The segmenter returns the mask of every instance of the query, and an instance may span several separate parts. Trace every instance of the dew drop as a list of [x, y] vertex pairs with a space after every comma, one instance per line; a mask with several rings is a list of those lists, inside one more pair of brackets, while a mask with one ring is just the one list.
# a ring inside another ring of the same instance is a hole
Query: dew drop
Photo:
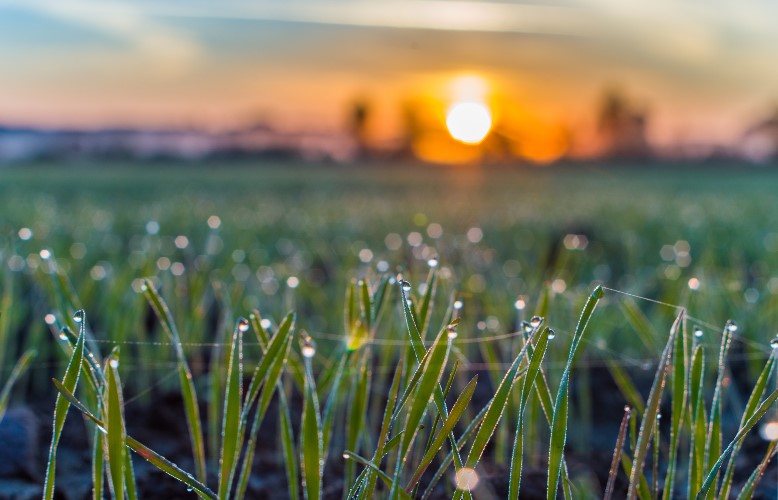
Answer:
[[736, 332], [738, 328], [737, 324], [733, 321], [732, 320], [728, 320], [725, 327], [728, 332], [732, 333]]
[[62, 331], [59, 335], [60, 340], [64, 340], [63, 341], [67, 340], [67, 335], [63, 332]]
[[405, 292], [409, 292], [412, 288], [411, 283], [405, 280], [401, 280], [400, 283], [401, 286], [403, 291]]
[[264, 318], [260, 320], [260, 324], [262, 328], [267, 329], [269, 329], [271, 326], [271, 322], [269, 319], [265, 318]]
[[344, 459], [348, 459], [349, 457], [348, 453], [343, 453], [342, 456]]
[[109, 361], [109, 365], [113, 368], [118, 368], [119, 365], [119, 361], [116, 359], [114, 358]]
[[193, 488], [189, 487], [186, 488], [187, 492], [192, 492], [193, 490]]
[[660, 413], [659, 413], [656, 415], [656, 419], [659, 420], [663, 419], [662, 418], [662, 414]]
[[310, 338], [311, 337], [306, 337], [302, 349], [302, 354], [305, 358], [310, 359], [314, 356], [316, 351], [314, 346]]
[[696, 338], [701, 338], [703, 335], [703, 331], [698, 325], [696, 328], [695, 326], [693, 333]]
[[456, 300], [453, 305], [453, 308], [458, 311], [462, 309], [463, 305], [463, 302], [460, 300]]
[[778, 349], [778, 335], [770, 341], [770, 346], [773, 350]]
[[249, 321], [242, 317], [238, 319], [237, 325], [238, 329], [240, 332], [244, 332], [248, 331], [249, 327]]
[[458, 333], [455, 325], [449, 325], [448, 328], [447, 334], [449, 339], [454, 339], [457, 337]]
[[522, 321], [522, 324], [521, 324], [523, 332], [526, 334], [530, 334], [533, 330], [533, 329], [529, 322], [525, 321]]
[[624, 411], [627, 413], [631, 412], [631, 408], [628, 404], [624, 406]]
[[556, 335], [554, 330], [550, 328], [548, 330], [548, 338], [549, 340], [553, 340], [554, 339]]
[[81, 323], [83, 321], [85, 313], [83, 309], [76, 311], [73, 316], [73, 320], [77, 323]]
[[543, 318], [539, 316], [533, 316], [530, 321], [530, 324], [532, 328], [537, 328], [543, 322]]
[[427, 260], [427, 263], [430, 268], [437, 268], [439, 264], [439, 260], [437, 256], [433, 256]]

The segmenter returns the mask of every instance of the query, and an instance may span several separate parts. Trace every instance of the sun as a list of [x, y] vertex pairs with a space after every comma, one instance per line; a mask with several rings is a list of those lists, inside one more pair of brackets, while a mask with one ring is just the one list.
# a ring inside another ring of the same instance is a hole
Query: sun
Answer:
[[487, 106], [482, 103], [469, 101], [471, 102], [459, 102], [452, 105], [448, 111], [446, 121], [447, 128], [451, 136], [458, 141], [468, 144], [477, 144], [483, 141], [491, 129], [492, 123], [492, 119], [491, 114]]

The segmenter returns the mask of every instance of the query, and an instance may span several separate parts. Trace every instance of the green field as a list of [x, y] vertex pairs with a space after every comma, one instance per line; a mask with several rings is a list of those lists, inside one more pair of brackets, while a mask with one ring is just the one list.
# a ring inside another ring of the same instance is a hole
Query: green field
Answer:
[[[308, 332], [317, 352], [308, 366], [295, 335], [279, 384], [292, 409], [292, 437], [302, 434], [302, 443], [276, 442], [286, 403], [276, 395], [267, 404], [274, 421], [263, 423], [259, 448], [275, 466], [255, 466], [254, 476], [279, 477], [281, 491], [300, 473], [299, 495], [337, 497], [352, 486], [375, 480], [357, 460], [341, 458], [345, 449], [368, 458], [373, 457], [397, 360], [403, 359], [401, 388], [408, 384], [417, 358], [412, 349], [414, 318], [434, 358], [430, 341], [456, 316], [462, 318], [448, 347], [439, 373], [428, 366], [408, 403], [406, 424], [429, 405], [417, 423], [426, 425], [411, 442], [397, 445], [410, 457], [404, 471], [392, 453], [379, 467], [404, 489], [430, 445], [441, 447], [414, 492], [419, 498], [451, 446], [432, 439], [442, 401], [421, 389], [445, 382], [458, 362], [447, 399], [449, 408], [477, 373], [478, 387], [453, 432], [459, 438], [489, 402], [529, 336], [536, 347], [549, 326], [556, 332], [541, 363], [551, 399], [555, 400], [572, 347], [580, 343], [570, 373], [569, 422], [578, 429], [567, 437], [565, 457], [573, 495], [602, 497], [625, 403], [639, 409], [648, 401], [646, 414], [633, 412], [623, 453], [637, 460], [646, 445], [644, 498], [669, 493], [664, 482], [672, 470], [675, 493], [695, 493], [718, 456], [715, 443], [696, 473], [693, 449], [722, 433], [722, 449], [735, 437], [750, 395], [770, 353], [778, 321], [778, 171], [744, 168], [626, 165], [483, 169], [398, 165], [355, 166], [276, 164], [149, 165], [38, 164], [0, 168], [0, 279], [2, 294], [0, 325], [0, 388], [23, 353], [34, 348], [38, 355], [11, 393], [16, 405], [43, 399], [49, 420], [57, 391], [49, 379], [61, 379], [77, 336], [56, 343], [63, 325], [78, 333], [72, 314], [82, 307], [88, 316], [87, 346], [98, 358], [120, 347], [124, 399], [135, 413], [149, 411], [168, 394], [180, 395], [178, 348], [161, 327], [141, 280], [147, 278], [170, 308], [199, 398], [208, 467], [204, 482], [216, 491], [220, 454], [229, 443], [221, 426], [230, 419], [235, 375], [233, 332], [238, 317], [270, 319], [264, 330], [245, 334], [244, 390], [270, 336], [290, 310], [297, 314], [292, 332]], [[506, 496], [516, 423], [524, 421], [524, 471], [547, 479], [550, 443], [560, 432], [550, 433], [538, 384], [521, 391], [529, 351], [498, 423], [477, 469], [482, 480], [473, 497]], [[677, 410], [681, 393], [687, 410], [694, 392], [690, 379], [695, 345], [705, 346], [703, 428]], [[748, 435], [733, 474], [736, 494], [771, 447], [754, 432]], [[317, 491], [305, 469], [311, 462], [309, 424], [325, 435], [323, 487]], [[650, 387], [659, 377], [669, 338], [676, 367], [652, 413]], [[584, 334], [575, 331], [581, 312], [598, 284], [605, 288]], [[738, 324], [724, 366], [717, 363], [724, 325], [729, 318]], [[455, 495], [453, 463], [432, 494]], [[642, 422], [664, 411], [659, 434], [638, 435]], [[689, 311], [676, 345], [668, 335], [682, 305]], [[397, 273], [411, 284], [411, 307], [404, 309]], [[77, 395], [97, 414], [96, 398], [81, 381]], [[521, 322], [539, 314], [544, 326], [522, 335]], [[773, 463], [759, 486], [765, 492], [777, 485]], [[189, 443], [184, 404], [180, 408], [181, 435], [169, 439]], [[630, 476], [619, 470], [616, 497], [626, 495]], [[195, 474], [192, 453], [170, 458]], [[127, 418], [127, 433], [143, 436], [142, 426]], [[523, 479], [522, 496], [533, 497], [532, 480]], [[676, 458], [671, 429], [681, 429]], [[375, 492], [398, 494], [379, 480]], [[249, 486], [248, 499], [268, 492]], [[153, 498], [140, 478], [141, 498]], [[116, 456], [106, 451], [106, 463], [115, 464]], [[691, 333], [695, 326], [704, 331], [698, 340]], [[778, 418], [773, 408], [763, 421]], [[776, 387], [771, 378], [763, 394]]]

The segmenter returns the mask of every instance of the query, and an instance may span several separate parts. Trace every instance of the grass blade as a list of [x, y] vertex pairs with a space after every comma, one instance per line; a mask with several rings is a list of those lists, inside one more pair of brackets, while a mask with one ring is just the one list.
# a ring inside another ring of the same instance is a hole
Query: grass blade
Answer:
[[[764, 457], [760, 463], [755, 469], [749, 477], [737, 498], [739, 500], [750, 500], [753, 496], [755, 490], [764, 473], [769, 462], [778, 450], [778, 441], [771, 441], [766, 452]], [[723, 499], [728, 497], [719, 497]]]
[[288, 404], [284, 390], [279, 390], [279, 427], [285, 466], [289, 496], [290, 499], [295, 500], [299, 499], [298, 484], [298, 476], [299, 478], [298, 463], [296, 457], [291, 419]]
[[615, 480], [618, 472], [618, 466], [620, 462], [628, 424], [630, 417], [631, 410], [629, 406], [626, 406], [620, 427], [617, 441], [615, 446], [607, 483], [603, 500], [610, 500], [612, 497], [615, 484]]
[[705, 364], [704, 351], [701, 346], [697, 345], [693, 353], [690, 376], [690, 402], [692, 433], [690, 446], [689, 475], [687, 487], [687, 497], [691, 498], [692, 494], [700, 489], [702, 484], [704, 471], [704, 454], [706, 434], [705, 421], [705, 405], [703, 395], [703, 376]]
[[[55, 405], [52, 439], [48, 459], [43, 498], [45, 500], [52, 500], [54, 493], [55, 474], [56, 466], [56, 453], [61, 433], [70, 404], [67, 398], [62, 397], [58, 394]], [[66, 369], [62, 384], [71, 393], [75, 391], [81, 371], [83, 357], [85, 337], [85, 314], [83, 310], [78, 310], [74, 317], [79, 319], [80, 323], [79, 334], [74, 350]]]
[[509, 498], [519, 498], [520, 485], [523, 463], [523, 443], [524, 421], [524, 415], [529, 397], [532, 392], [537, 376], [540, 370], [541, 363], [545, 355], [548, 344], [550, 330], [547, 330], [545, 335], [541, 334], [530, 357], [529, 365], [525, 376], [521, 391], [518, 416], [511, 460], [511, 468], [509, 480]]
[[686, 389], [688, 381], [688, 368], [687, 340], [688, 334], [685, 320], [681, 326], [681, 334], [676, 336], [675, 345], [673, 349], [673, 363], [672, 410], [670, 444], [670, 452], [664, 486], [663, 500], [669, 500], [672, 496], [674, 487], [679, 439], [685, 414], [686, 404]]
[[636, 498], [645, 461], [656, 423], [667, 374], [667, 368], [675, 341], [686, 314], [686, 310], [681, 310], [671, 328], [668, 341], [660, 357], [651, 390], [650, 390], [646, 408], [643, 416], [634, 454], [627, 497], [631, 500]]
[[323, 446], [319, 405], [311, 364], [311, 357], [307, 353], [313, 354], [313, 347], [307, 343], [310, 341], [306, 339], [303, 347], [305, 360], [306, 374], [305, 397], [302, 415], [300, 445], [302, 476], [305, 498], [309, 500], [317, 500], [321, 498], [322, 491], [323, 455]]
[[561, 471], [567, 432], [568, 400], [569, 396], [568, 391], [570, 372], [578, 346], [584, 333], [586, 327], [597, 304], [603, 295], [602, 287], [598, 286], [592, 293], [585, 304], [575, 330], [567, 363], [563, 373], [556, 399], [551, 427], [549, 458], [547, 482], [547, 500], [556, 498], [559, 479]]
[[104, 372], [106, 376], [106, 391], [104, 395], [103, 410], [105, 421], [106, 437], [105, 441], [106, 453], [111, 480], [110, 484], [113, 497], [117, 499], [123, 499], [124, 495], [126, 432], [124, 421], [122, 391], [118, 371], [118, 358], [114, 355], [110, 355], [106, 361]]
[[237, 322], [233, 334], [230, 350], [228, 365], [221, 436], [222, 442], [220, 459], [219, 488], [218, 494], [220, 499], [228, 499], [242, 443], [241, 408], [242, 392], [242, 343], [243, 334], [248, 328], [248, 321], [241, 317]]
[[167, 305], [155, 288], [150, 279], [144, 279], [143, 284], [143, 292], [156, 314], [175, 349], [178, 365], [179, 378], [193, 453], [197, 478], [204, 483], [207, 476], [205, 462], [205, 456], [202, 427], [199, 411], [199, 407], [192, 374], [185, 356], [179, 334], [172, 316]]

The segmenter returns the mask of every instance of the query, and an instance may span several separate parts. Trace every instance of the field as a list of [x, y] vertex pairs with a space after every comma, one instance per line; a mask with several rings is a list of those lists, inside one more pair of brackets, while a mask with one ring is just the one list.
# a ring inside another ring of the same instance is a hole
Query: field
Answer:
[[[778, 171], [753, 168], [627, 165], [484, 169], [396, 165], [353, 166], [285, 164], [117, 165], [37, 164], [0, 169], [0, 283], [0, 389], [28, 350], [37, 354], [10, 390], [10, 408], [26, 408], [39, 419], [40, 442], [20, 451], [0, 442], [0, 460], [19, 462], [0, 481], [0, 490], [39, 498], [46, 477], [48, 444], [66, 408], [68, 381], [85, 408], [70, 407], [59, 444], [56, 487], [70, 498], [84, 498], [93, 490], [92, 469], [110, 471], [97, 487], [116, 496], [155, 498], [194, 495], [327, 498], [384, 496], [504, 498], [520, 493], [525, 498], [564, 495], [602, 498], [611, 479], [615, 497], [692, 497], [704, 486], [715, 494], [772, 497], [778, 486], [774, 461], [775, 381], [771, 343], [778, 329]], [[129, 471], [126, 433], [194, 475], [180, 483], [133, 454], [134, 474]], [[105, 421], [106, 437], [82, 413], [87, 410]], [[470, 471], [480, 479], [470, 493], [462, 487]], [[447, 433], [465, 445], [454, 455]], [[78, 309], [85, 310], [86, 322], [73, 321]], [[77, 386], [73, 369], [84, 366]], [[59, 393], [51, 377], [64, 381]]]

